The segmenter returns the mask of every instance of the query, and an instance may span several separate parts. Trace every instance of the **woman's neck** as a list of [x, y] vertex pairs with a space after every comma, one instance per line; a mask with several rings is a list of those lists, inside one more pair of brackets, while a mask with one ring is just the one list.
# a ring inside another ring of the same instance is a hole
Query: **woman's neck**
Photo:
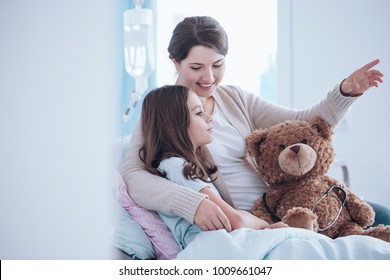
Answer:
[[213, 96], [208, 96], [210, 97], [200, 97], [201, 103], [202, 101], [203, 108], [207, 114], [208, 113], [211, 116], [214, 110], [215, 100]]

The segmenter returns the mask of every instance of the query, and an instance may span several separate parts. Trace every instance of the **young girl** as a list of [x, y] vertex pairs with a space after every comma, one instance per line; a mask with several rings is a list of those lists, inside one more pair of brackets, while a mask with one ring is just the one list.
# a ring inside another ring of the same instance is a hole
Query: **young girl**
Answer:
[[[166, 178], [182, 186], [204, 194], [219, 207], [228, 220], [217, 220], [212, 223], [222, 223], [228, 231], [244, 227], [255, 229], [286, 227], [282, 222], [270, 225], [266, 222], [245, 211], [235, 209], [223, 200], [217, 189], [218, 167], [208, 160], [202, 145], [208, 144], [213, 141], [212, 130], [212, 117], [204, 111], [201, 100], [194, 92], [183, 86], [165, 86], [151, 91], [145, 98], [142, 109], [141, 118], [144, 143], [138, 154], [145, 165], [147, 170], [153, 174]], [[171, 231], [182, 249], [189, 244], [201, 230], [198, 226], [192, 224], [177, 215], [158, 212], [161, 218]]]

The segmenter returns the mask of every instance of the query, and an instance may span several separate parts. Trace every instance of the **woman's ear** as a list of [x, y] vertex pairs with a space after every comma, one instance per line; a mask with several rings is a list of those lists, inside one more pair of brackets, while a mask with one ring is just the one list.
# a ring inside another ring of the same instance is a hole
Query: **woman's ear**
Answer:
[[177, 72], [179, 72], [180, 67], [180, 63], [176, 61], [173, 57], [170, 56], [170, 58], [174, 65]]

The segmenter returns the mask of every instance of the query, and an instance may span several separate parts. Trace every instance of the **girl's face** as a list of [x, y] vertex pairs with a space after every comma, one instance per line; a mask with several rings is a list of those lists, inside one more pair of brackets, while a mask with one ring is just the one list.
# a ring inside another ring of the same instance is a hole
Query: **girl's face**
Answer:
[[225, 69], [225, 57], [212, 49], [202, 46], [195, 46], [190, 49], [187, 57], [179, 63], [174, 60], [173, 61], [175, 65], [178, 76], [177, 84], [186, 86], [196, 92], [197, 95], [201, 97], [209, 97], [220, 83], [224, 75]]
[[187, 102], [188, 110], [189, 108], [190, 122], [188, 132], [190, 138], [195, 149], [202, 145], [208, 144], [213, 141], [212, 134], [212, 117], [203, 110], [202, 104], [199, 98], [193, 91], [189, 91]]

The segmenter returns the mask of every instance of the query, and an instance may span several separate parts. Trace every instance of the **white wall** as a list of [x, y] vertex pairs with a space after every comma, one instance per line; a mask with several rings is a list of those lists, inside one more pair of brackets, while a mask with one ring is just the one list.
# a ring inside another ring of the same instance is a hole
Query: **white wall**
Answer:
[[390, 38], [389, 34], [390, 18], [387, 14], [390, 10], [390, 2], [385, 0], [320, 0], [316, 1], [302, 0], [287, 1], [279, 0], [279, 34], [278, 87], [281, 94], [279, 100], [282, 104], [299, 108], [307, 107], [319, 101], [327, 92], [334, 85], [358, 68], [378, 57], [382, 62], [377, 68], [385, 74], [385, 82], [377, 89], [371, 89], [357, 102], [353, 106], [346, 119], [336, 128], [335, 142], [337, 158], [345, 159], [348, 163], [351, 177], [351, 186], [354, 192], [361, 195], [367, 200], [383, 204], [390, 207], [390, 151], [388, 147], [390, 138], [389, 124], [390, 120], [390, 82], [386, 76], [390, 76]]
[[123, 50], [118, 44], [118, 31], [121, 27], [121, 1], [99, 0], [71, 0], [63, 1], [41, 0], [1, 0], [0, 5], [0, 127], [1, 134], [0, 147], [1, 162], [0, 175], [0, 259], [98, 259], [107, 258], [110, 232], [109, 224], [108, 197], [107, 138], [113, 135], [113, 122], [115, 107], [119, 94], [121, 66], [117, 54]]

